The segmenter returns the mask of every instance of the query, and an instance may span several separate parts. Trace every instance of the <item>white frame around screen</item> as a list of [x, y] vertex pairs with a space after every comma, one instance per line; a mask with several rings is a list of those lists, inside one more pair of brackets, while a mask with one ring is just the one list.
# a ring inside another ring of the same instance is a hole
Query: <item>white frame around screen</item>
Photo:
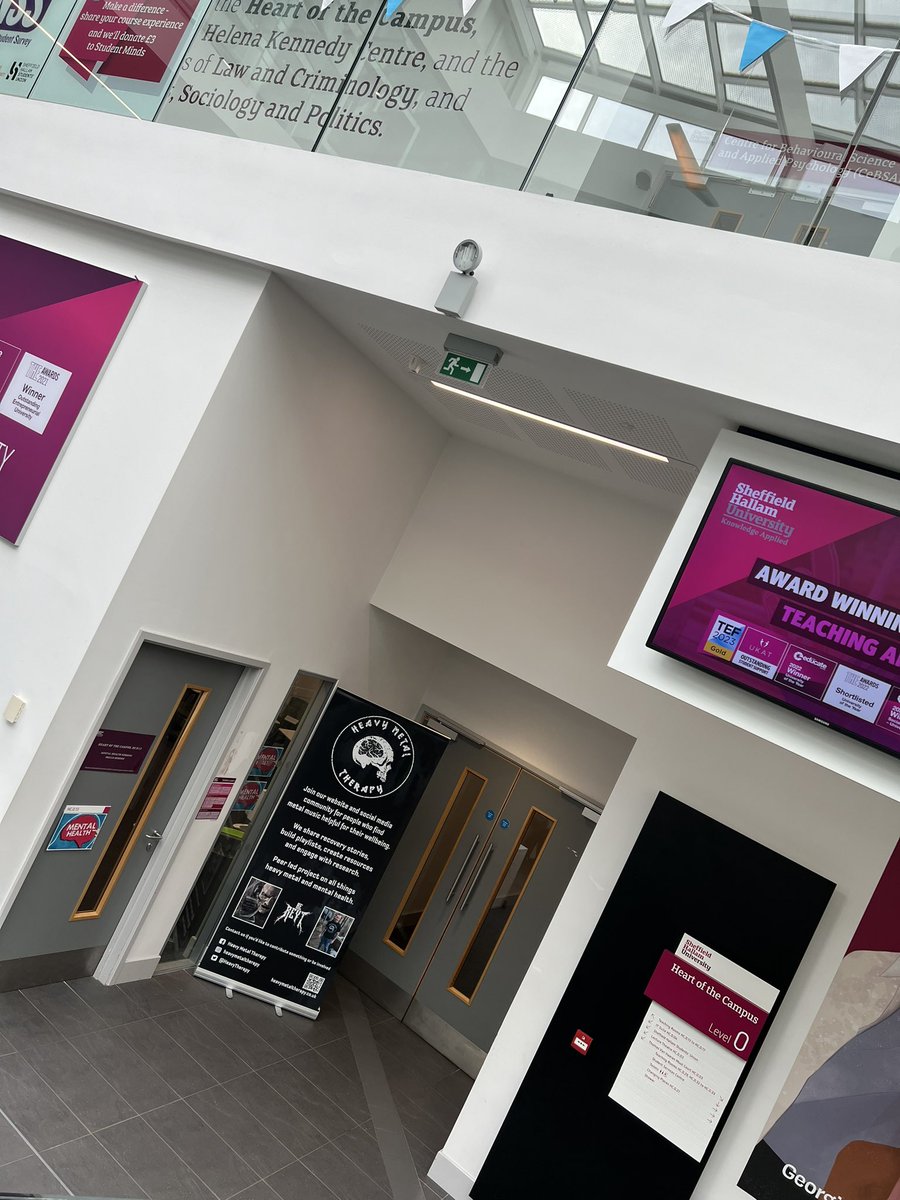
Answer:
[[[150, 643], [241, 665], [243, 669], [226, 706], [166, 827], [166, 836], [158, 845], [119, 921], [94, 972], [94, 978], [107, 985], [125, 981], [123, 972], [131, 949], [193, 822], [195, 813], [208, 786], [228, 749], [233, 743], [243, 717], [268, 666], [268, 661], [225, 649], [143, 630], [136, 637], [117, 675], [92, 728], [96, 728], [115, 696], [143, 644]], [[75, 773], [73, 770], [65, 784], [63, 794], [67, 792]], [[77, 762], [81, 763], [87, 748], [86, 743]]]
[[817, 456], [814, 450], [805, 452], [727, 430], [719, 435], [680, 513], [627, 622], [609, 661], [609, 667], [884, 795], [900, 801], [900, 777], [896, 759], [776, 705], [648, 648], [646, 642], [668, 595], [730, 457], [892, 508], [897, 508], [897, 480]]

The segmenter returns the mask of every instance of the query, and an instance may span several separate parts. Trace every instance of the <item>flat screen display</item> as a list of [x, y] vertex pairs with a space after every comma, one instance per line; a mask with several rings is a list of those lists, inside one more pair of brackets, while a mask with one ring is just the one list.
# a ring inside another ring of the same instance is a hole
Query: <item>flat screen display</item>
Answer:
[[730, 459], [647, 643], [649, 647], [767, 698], [806, 717], [900, 757], [900, 512]]

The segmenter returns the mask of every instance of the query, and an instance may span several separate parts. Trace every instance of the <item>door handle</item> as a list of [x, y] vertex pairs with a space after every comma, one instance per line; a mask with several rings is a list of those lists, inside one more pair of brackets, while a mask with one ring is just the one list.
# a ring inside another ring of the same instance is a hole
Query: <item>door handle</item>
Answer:
[[460, 906], [461, 913], [467, 906], [493, 853], [494, 847], [493, 842], [488, 848], [465, 894]]
[[146, 838], [146, 849], [149, 854], [155, 847], [155, 845], [163, 836], [161, 832], [155, 829], [144, 833], [144, 837]]
[[459, 872], [452, 885], [446, 897], [445, 904], [449, 904], [453, 898], [457, 890], [461, 880], [480, 841], [480, 835], [477, 835], [474, 840], [464, 860]]

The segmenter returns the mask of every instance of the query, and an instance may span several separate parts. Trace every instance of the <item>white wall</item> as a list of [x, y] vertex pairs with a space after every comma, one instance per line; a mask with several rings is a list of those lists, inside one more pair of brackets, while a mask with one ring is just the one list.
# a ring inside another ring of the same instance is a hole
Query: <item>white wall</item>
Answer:
[[[466, 1196], [657, 792], [662, 790], [836, 881], [838, 890], [695, 1195], [696, 1200], [738, 1200], [736, 1182], [883, 865], [900, 833], [900, 805], [720, 718], [611, 670], [606, 664], [668, 531], [665, 516], [605, 498], [599, 490], [454, 442], [447, 449], [374, 597], [385, 610], [638, 738], [620, 779], [433, 1174], [456, 1197]], [[479, 588], [455, 587], [461, 561]], [[731, 694], [723, 687], [718, 701], [724, 715]]]
[[[0, 847], [0, 877], [5, 880], [59, 802], [58, 789], [74, 751], [92, 727], [110, 685], [139, 628], [271, 663], [244, 719], [246, 736], [230, 773], [238, 773], [263, 736], [298, 668], [338, 677], [347, 688], [370, 695], [370, 597], [432, 469], [446, 435], [279, 281], [269, 284], [66, 697], [45, 748], [37, 756], [4, 824]], [[141, 964], [158, 954], [218, 828], [215, 822], [195, 822], [153, 904], [152, 914], [128, 956]]]
[[472, 656], [449, 648], [432, 673], [422, 701], [424, 706], [439, 713], [493, 745], [584, 797], [605, 803], [632, 748], [633, 740], [621, 731]]
[[[0, 160], [0, 189], [191, 244], [346, 286], [430, 311], [450, 266], [451, 250], [464, 235], [478, 238], [485, 250], [476, 296], [466, 317], [471, 328], [519, 337], [753, 403], [883, 438], [882, 455], [897, 455], [890, 443], [900, 440], [900, 414], [884, 369], [885, 348], [893, 345], [900, 315], [896, 264], [738, 235], [478, 184], [29, 101], [3, 97], [4, 156]], [[115, 172], [96, 170], [97, 161], [116, 163]], [[309, 205], [298, 206], [298, 197], [315, 197]]]
[[[148, 285], [118, 347], [67, 448], [19, 547], [0, 542], [0, 624], [3, 652], [0, 656], [0, 710], [13, 692], [22, 695], [29, 705], [15, 727], [0, 721], [0, 819], [5, 812], [45, 734], [198, 423], [262, 291], [265, 275], [258, 270], [92, 223], [49, 209], [1, 198], [3, 234], [128, 275], [136, 275]], [[0, 910], [21, 856], [4, 835], [0, 837]]]

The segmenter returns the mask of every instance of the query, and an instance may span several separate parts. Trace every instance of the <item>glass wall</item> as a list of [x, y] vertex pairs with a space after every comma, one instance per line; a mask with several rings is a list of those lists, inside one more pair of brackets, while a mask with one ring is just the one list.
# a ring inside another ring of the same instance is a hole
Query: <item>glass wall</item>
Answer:
[[[471, 180], [718, 229], [861, 254], [900, 259], [900, 6], [895, 0], [771, 0], [764, 13], [748, 0], [708, 5], [670, 31], [662, 30], [668, 3], [651, 0], [476, 0], [465, 13], [459, 0], [406, 0], [391, 18], [372, 0], [75, 0], [0, 0], [0, 92], [59, 102], [210, 132]], [[742, 72], [740, 60], [750, 16], [792, 31], [772, 52]], [[886, 51], [849, 89], [838, 90], [839, 46], [852, 43]]]

